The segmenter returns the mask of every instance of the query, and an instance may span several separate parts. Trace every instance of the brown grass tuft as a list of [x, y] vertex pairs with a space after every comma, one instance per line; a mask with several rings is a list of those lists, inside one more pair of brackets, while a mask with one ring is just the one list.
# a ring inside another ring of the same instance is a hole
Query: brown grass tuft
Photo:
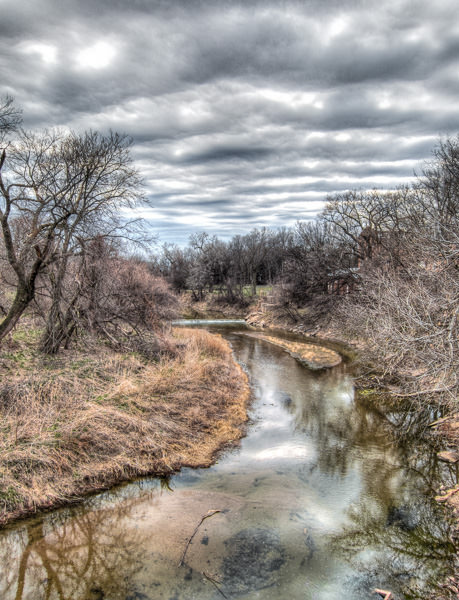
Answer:
[[0, 523], [5, 523], [18, 516], [67, 502], [85, 494], [141, 475], [170, 473], [183, 466], [209, 466], [220, 446], [233, 442], [241, 437], [241, 425], [246, 421], [246, 408], [249, 392], [247, 377], [233, 360], [229, 346], [222, 338], [200, 330], [177, 330], [171, 343], [177, 347], [174, 357], [169, 353], [156, 363], [145, 363], [144, 359], [131, 354], [116, 354], [102, 347], [92, 348], [90, 355], [76, 352], [42, 365], [29, 361], [22, 369], [16, 365], [12, 370], [4, 359], [3, 367], [8, 374], [0, 384]]

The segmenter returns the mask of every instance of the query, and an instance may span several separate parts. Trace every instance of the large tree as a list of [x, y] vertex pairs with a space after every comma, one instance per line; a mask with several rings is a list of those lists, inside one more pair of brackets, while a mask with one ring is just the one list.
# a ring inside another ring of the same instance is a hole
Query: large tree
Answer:
[[58, 326], [62, 285], [69, 258], [81, 244], [98, 235], [114, 235], [123, 226], [119, 219], [120, 209], [133, 206], [141, 197], [141, 180], [131, 161], [129, 137], [113, 133], [103, 135], [92, 131], [81, 134], [53, 131], [35, 133], [22, 131], [3, 151], [0, 163], [0, 218], [5, 258], [15, 277], [15, 296], [6, 316], [0, 325], [0, 340], [9, 333], [30, 303], [35, 298], [37, 278], [53, 265], [53, 287], [44, 345], [50, 344]]

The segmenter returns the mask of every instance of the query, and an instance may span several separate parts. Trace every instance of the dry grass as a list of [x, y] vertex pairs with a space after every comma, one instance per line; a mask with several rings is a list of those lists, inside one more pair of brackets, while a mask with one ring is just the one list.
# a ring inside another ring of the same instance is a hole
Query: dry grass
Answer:
[[175, 356], [165, 356], [156, 363], [147, 363], [140, 356], [116, 354], [102, 347], [93, 347], [90, 352], [73, 352], [43, 364], [34, 354], [23, 351], [5, 352], [0, 356], [0, 371], [3, 375], [0, 387], [0, 524], [42, 508], [58, 505], [88, 493], [140, 475], [169, 473], [183, 466], [208, 466], [220, 447], [241, 438], [241, 425], [246, 419], [246, 406], [249, 393], [247, 377], [233, 360], [229, 346], [222, 338], [197, 330], [179, 330], [174, 335]]

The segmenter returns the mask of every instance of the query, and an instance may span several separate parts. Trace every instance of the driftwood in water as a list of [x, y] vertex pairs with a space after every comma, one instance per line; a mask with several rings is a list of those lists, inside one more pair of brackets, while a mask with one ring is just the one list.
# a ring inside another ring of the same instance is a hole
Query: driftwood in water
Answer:
[[186, 545], [180, 561], [178, 566], [180, 567], [184, 565], [185, 557], [188, 549], [193, 539], [204, 520], [212, 516], [217, 513], [218, 513], [222, 512], [219, 510], [209, 510], [207, 514], [203, 516], [198, 524], [195, 529], [193, 533], [189, 539]]
[[203, 570], [202, 574], [207, 580], [211, 582], [221, 595], [226, 599], [228, 598], [220, 588], [218, 585], [222, 583], [218, 581], [214, 578], [209, 575], [205, 572]]

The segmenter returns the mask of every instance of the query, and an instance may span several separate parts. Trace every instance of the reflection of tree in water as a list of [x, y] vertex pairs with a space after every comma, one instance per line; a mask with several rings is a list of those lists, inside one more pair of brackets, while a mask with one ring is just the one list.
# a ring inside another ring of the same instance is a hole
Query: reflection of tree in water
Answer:
[[[438, 459], [437, 453], [440, 449], [441, 442], [440, 438], [434, 437], [429, 426], [433, 421], [442, 416], [437, 407], [426, 406], [422, 409], [417, 405], [403, 404], [397, 403], [395, 407], [388, 411], [384, 404], [384, 399], [380, 398], [380, 417], [386, 421], [385, 427], [396, 440], [403, 461], [410, 469], [421, 477], [425, 485], [425, 489], [432, 493], [436, 492], [440, 481], [449, 487], [455, 486], [459, 479], [459, 466], [444, 463]], [[372, 404], [377, 405], [377, 397]]]
[[[346, 476], [354, 467], [359, 470], [365, 504], [352, 506], [349, 512], [350, 524], [341, 535], [335, 537], [332, 545], [339, 555], [344, 555], [361, 574], [359, 593], [366, 595], [375, 587], [384, 588], [386, 582], [398, 581], [401, 589], [407, 586], [411, 588], [407, 598], [423, 598], [426, 594], [415, 589], [425, 579], [429, 580], [428, 587], [445, 572], [451, 571], [454, 550], [450, 525], [445, 520], [443, 510], [425, 497], [433, 495], [441, 480], [445, 480], [445, 469], [452, 486], [457, 482], [457, 468], [443, 465], [438, 459], [435, 440], [425, 434], [429, 423], [436, 417], [429, 411], [412, 410], [407, 412], [399, 407], [389, 412], [382, 405], [370, 404], [360, 397], [353, 399], [350, 384], [337, 370], [310, 378], [309, 390], [302, 389], [299, 394], [293, 393], [287, 408], [295, 417], [296, 429], [314, 439], [318, 451], [314, 466], [305, 465], [302, 476], [308, 478], [315, 469], [330, 476]], [[414, 581], [413, 574], [419, 577]]]
[[458, 466], [447, 466], [438, 459], [436, 441], [426, 434], [429, 424], [435, 416], [430, 410], [406, 410], [399, 405], [393, 410], [389, 411], [373, 400], [370, 404], [358, 396], [353, 400], [352, 383], [338, 368], [329, 372], [312, 376], [299, 393], [293, 393], [288, 409], [294, 415], [297, 431], [302, 431], [314, 440], [317, 448], [317, 463], [313, 466], [326, 474], [345, 476], [356, 461], [360, 461], [365, 454], [362, 466], [364, 481], [372, 481], [376, 489], [372, 490], [385, 496], [385, 491], [395, 486], [397, 480], [404, 480], [409, 476], [416, 479], [416, 488], [425, 493], [435, 494], [441, 480], [451, 487], [458, 482]]
[[[278, 384], [285, 388], [290, 400], [286, 407], [295, 419], [297, 431], [301, 431], [314, 440], [317, 451], [317, 461], [313, 468], [327, 474], [345, 476], [356, 461], [361, 461], [362, 453], [366, 456], [363, 465], [365, 481], [372, 478], [381, 493], [397, 484], [395, 480], [405, 480], [409, 471], [417, 480], [417, 487], [431, 494], [436, 492], [440, 482], [445, 482], [448, 487], [452, 487], [457, 483], [459, 475], [458, 466], [446, 466], [438, 460], [436, 447], [431, 437], [425, 435], [429, 424], [440, 415], [428, 407], [422, 411], [416, 406], [402, 406], [398, 400], [389, 411], [387, 399], [373, 395], [370, 401], [358, 396], [354, 399], [352, 379], [346, 376], [346, 366], [319, 373], [313, 373], [294, 363], [288, 370], [288, 383], [284, 378]], [[264, 348], [255, 340], [247, 338], [240, 348], [236, 339], [233, 343], [239, 348], [243, 362], [259, 364], [263, 362]], [[378, 471], [377, 480], [371, 473]]]
[[[359, 580], [354, 582], [354, 586], [360, 591], [369, 593], [373, 588], [391, 587], [393, 593], [403, 593], [406, 598], [425, 598], [426, 590], [432, 591], [438, 581], [442, 580], [443, 576], [452, 570], [455, 548], [451, 538], [453, 531], [452, 525], [445, 521], [440, 508], [431, 501], [419, 499], [416, 504], [399, 502], [385, 506], [376, 501], [372, 504], [353, 505], [348, 513], [350, 523], [342, 533], [334, 536], [331, 542], [331, 549], [351, 563], [354, 569], [360, 573]], [[392, 589], [397, 581], [398, 589]], [[366, 549], [372, 547], [371, 553]]]
[[23, 526], [2, 539], [0, 557], [3, 572], [0, 584], [0, 597], [4, 600], [94, 600], [126, 598], [130, 590], [129, 580], [142, 568], [141, 552], [143, 537], [141, 531], [124, 528], [119, 524], [139, 502], [145, 501], [145, 494], [139, 497], [125, 498], [115, 506], [92, 507], [89, 513], [80, 509], [69, 515], [65, 512], [54, 513], [43, 519]]
[[386, 454], [392, 450], [388, 443], [387, 433], [381, 426], [381, 418], [377, 411], [371, 410], [362, 403], [353, 399], [353, 390], [352, 381], [344, 376], [338, 369], [327, 373], [315, 375], [307, 382], [307, 387], [303, 386], [300, 393], [293, 393], [289, 409], [294, 416], [297, 430], [303, 432], [314, 440], [317, 451], [317, 467], [323, 472], [332, 475], [337, 474], [345, 476], [355, 461], [361, 461], [362, 452], [368, 452], [369, 461], [387, 461]]

